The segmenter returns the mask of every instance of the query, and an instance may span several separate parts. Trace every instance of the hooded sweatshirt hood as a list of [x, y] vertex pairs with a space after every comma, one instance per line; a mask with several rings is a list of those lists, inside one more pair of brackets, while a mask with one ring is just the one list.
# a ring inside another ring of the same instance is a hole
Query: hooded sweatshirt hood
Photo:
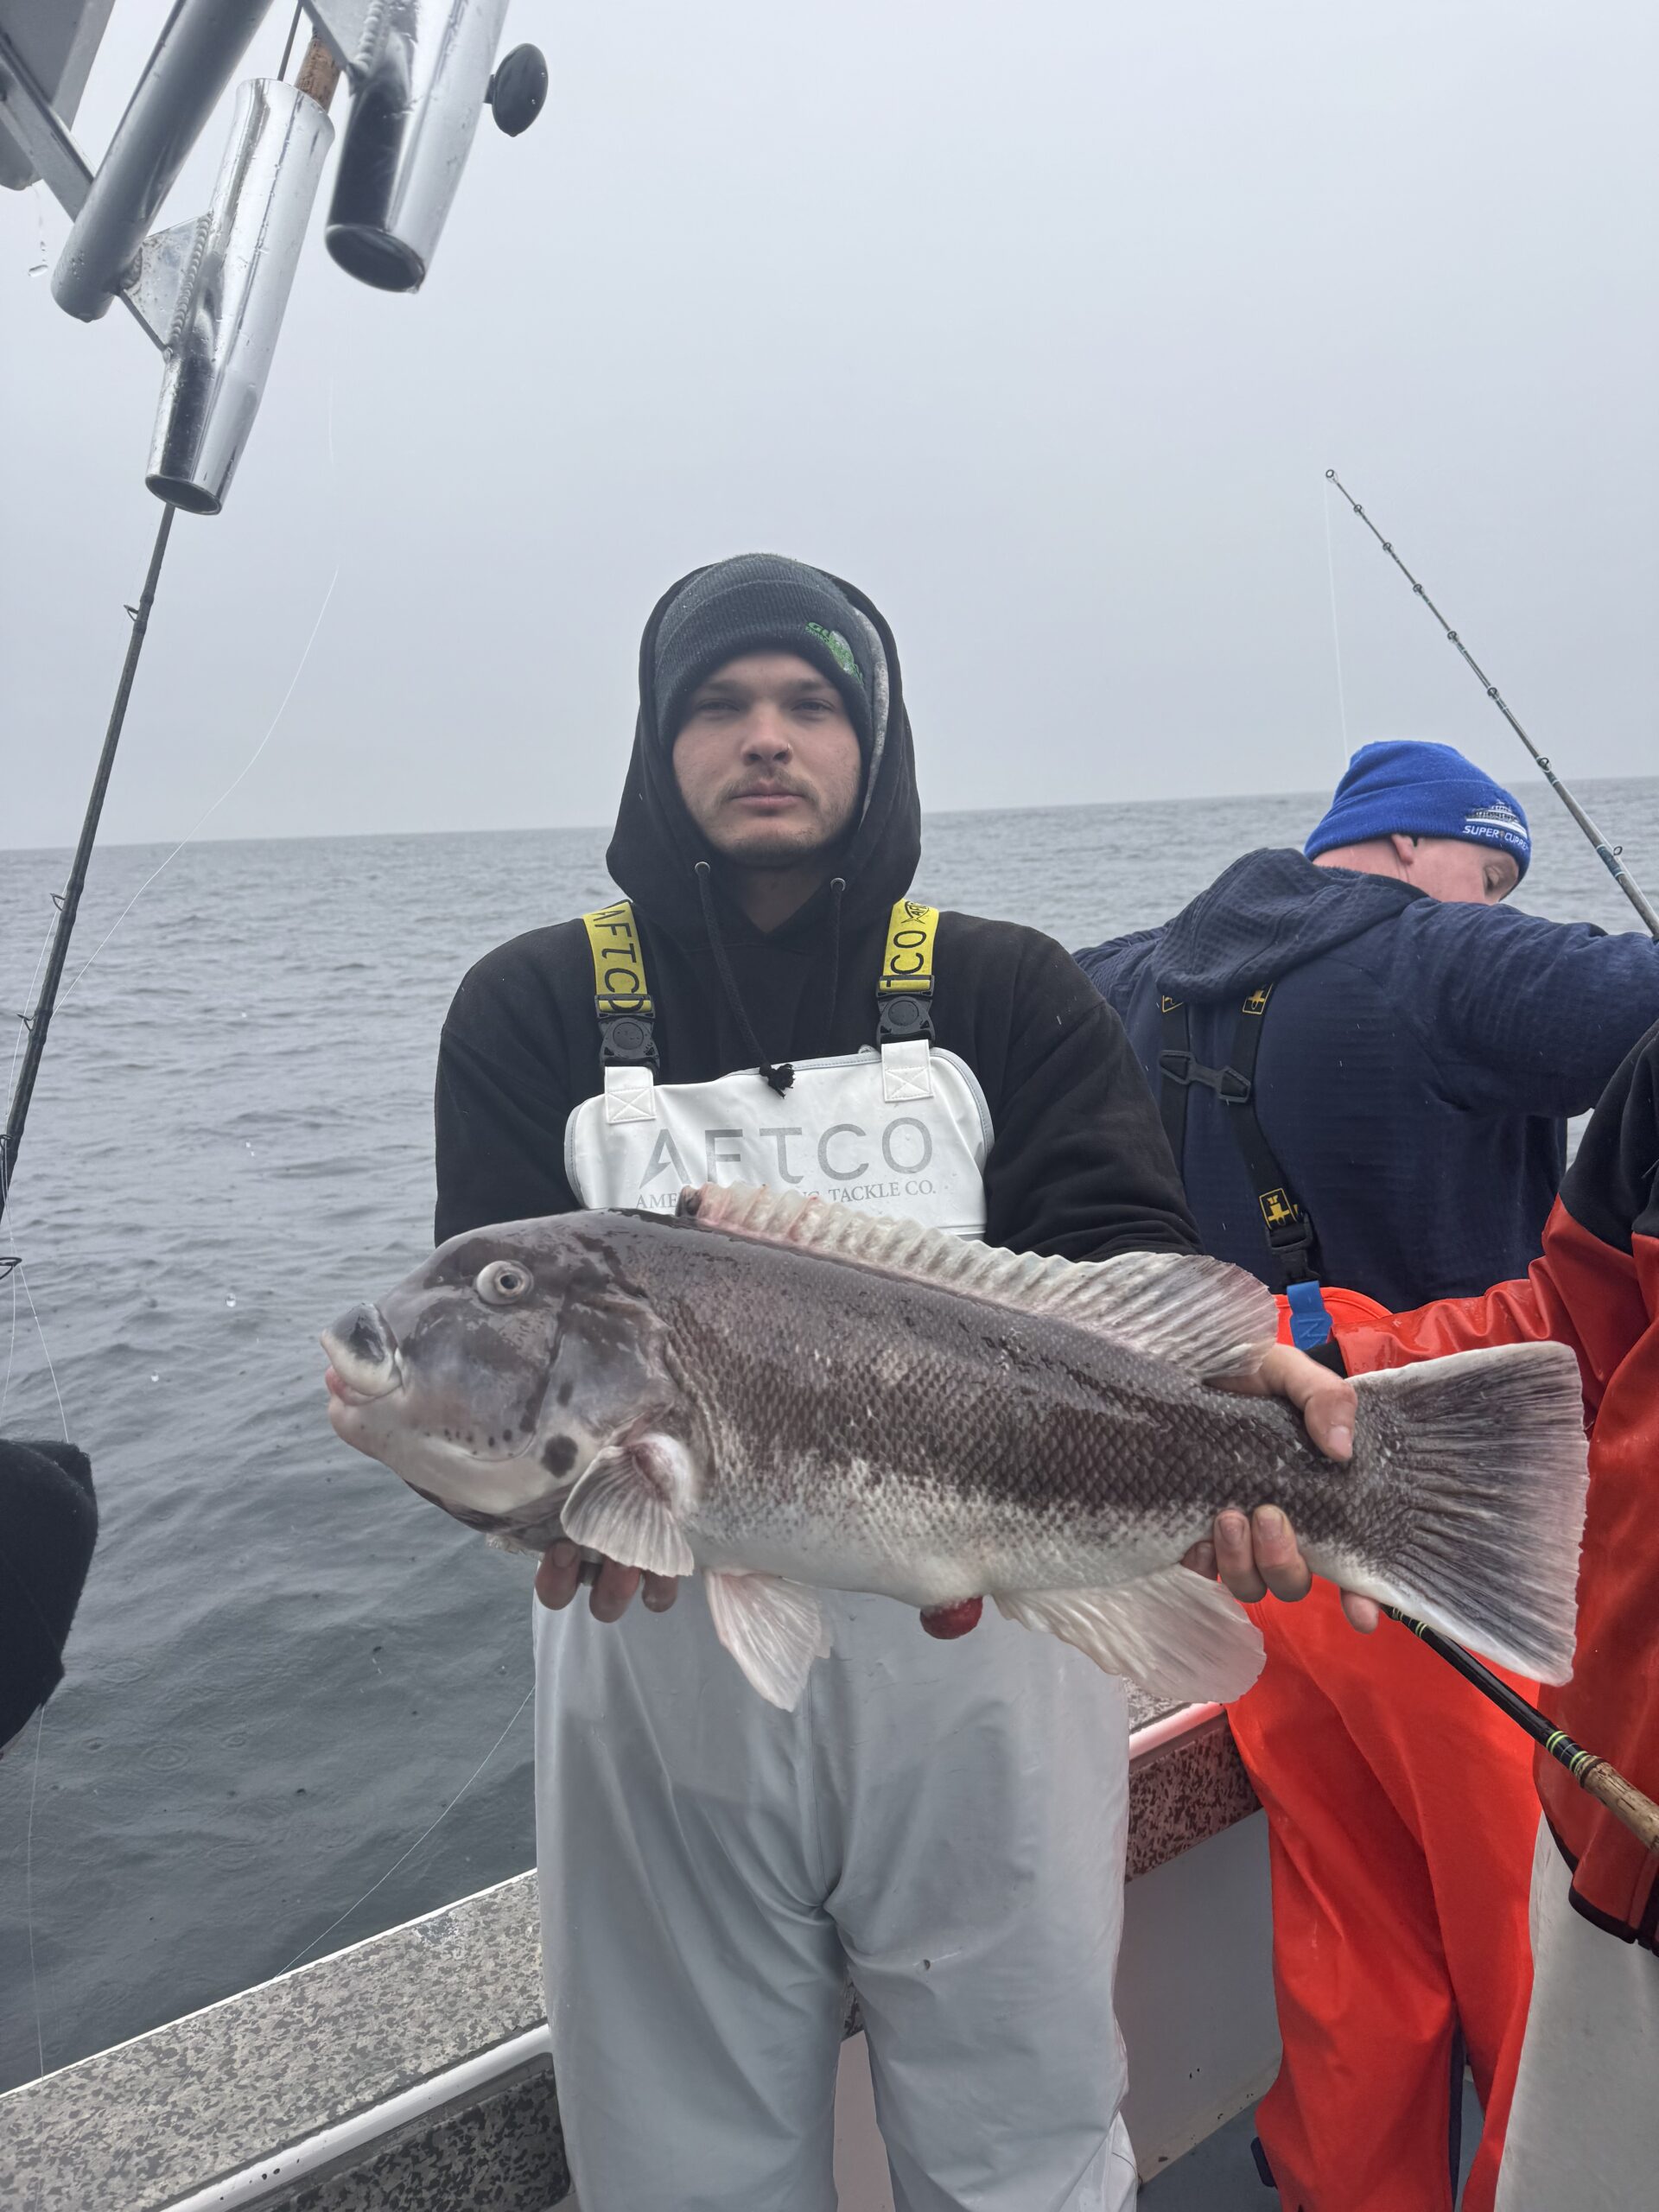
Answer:
[[[731, 872], [690, 819], [673, 773], [671, 734], [663, 727], [666, 701], [658, 698], [659, 631], [683, 594], [714, 572], [702, 568], [679, 580], [660, 600], [644, 629], [639, 658], [639, 703], [634, 743], [607, 861], [610, 875], [645, 920], [695, 938], [705, 934], [696, 864], [709, 863], [723, 931], [737, 944], [760, 938], [729, 890]], [[831, 868], [845, 887], [838, 895], [838, 923], [849, 931], [882, 915], [909, 889], [920, 856], [920, 812], [912, 734], [904, 701], [896, 645], [884, 616], [855, 586], [822, 572], [850, 607], [861, 632], [849, 641], [861, 667], [868, 660], [872, 720], [861, 810]], [[827, 885], [769, 938], [786, 944], [826, 931], [834, 905]]]
[[1188, 1001], [1218, 999], [1277, 982], [1288, 972], [1387, 922], [1427, 893], [1399, 880], [1315, 865], [1294, 849], [1268, 849], [1243, 855], [1164, 927], [1155, 963], [1160, 988]]

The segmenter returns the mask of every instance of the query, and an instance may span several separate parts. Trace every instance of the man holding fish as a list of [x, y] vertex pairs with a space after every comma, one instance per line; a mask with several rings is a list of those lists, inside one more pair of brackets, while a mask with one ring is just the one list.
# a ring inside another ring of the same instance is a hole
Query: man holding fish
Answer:
[[[568, 2147], [583, 2212], [830, 2212], [834, 2074], [848, 1978], [858, 1989], [897, 2203], [907, 2212], [1116, 2212], [1136, 2195], [1112, 2003], [1127, 1809], [1126, 1674], [1177, 1696], [1235, 1695], [1260, 1667], [1260, 1638], [1229, 1596], [1177, 1563], [1211, 1541], [1236, 1595], [1301, 1594], [1309, 1575], [1276, 1500], [1291, 1506], [1314, 1564], [1545, 1673], [1568, 1650], [1584, 1450], [1571, 1356], [1535, 1345], [1353, 1387], [1282, 1349], [1268, 1294], [1196, 1249], [1157, 1116], [1116, 1017], [1047, 938], [910, 900], [920, 827], [910, 735], [891, 632], [861, 594], [798, 563], [750, 556], [697, 572], [669, 592], [646, 626], [636, 741], [609, 862], [624, 901], [499, 949], [461, 984], [444, 1031], [437, 1092], [440, 1252], [385, 1304], [346, 1315], [327, 1337], [335, 1427], [461, 1518], [538, 1547], [538, 1847], [550, 2027]], [[1504, 1486], [1490, 1497], [1466, 1443], [1473, 1409]], [[582, 1554], [603, 1559], [583, 1618]]]

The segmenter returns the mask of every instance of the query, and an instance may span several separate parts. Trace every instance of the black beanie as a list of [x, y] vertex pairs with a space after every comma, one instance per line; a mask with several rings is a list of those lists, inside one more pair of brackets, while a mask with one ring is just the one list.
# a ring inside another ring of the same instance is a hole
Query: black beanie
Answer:
[[818, 569], [782, 556], [754, 553], [722, 561], [696, 574], [662, 615], [656, 639], [654, 672], [658, 728], [670, 747], [679, 733], [692, 694], [717, 668], [744, 654], [769, 650], [796, 653], [816, 667], [838, 688], [868, 764], [874, 741], [875, 683], [871, 652], [858, 644], [868, 627], [839, 586]]
[[56, 1688], [63, 1675], [62, 1655], [92, 1554], [99, 1523], [90, 1462], [73, 1444], [0, 1440], [0, 1750], [14, 1738]]

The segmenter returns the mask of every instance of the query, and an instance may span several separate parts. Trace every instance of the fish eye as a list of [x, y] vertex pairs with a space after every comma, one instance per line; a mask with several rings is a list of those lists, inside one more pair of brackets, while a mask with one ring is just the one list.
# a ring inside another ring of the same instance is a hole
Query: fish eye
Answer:
[[509, 1261], [496, 1261], [480, 1270], [474, 1281], [474, 1290], [485, 1302], [495, 1306], [510, 1304], [523, 1299], [533, 1287], [533, 1279], [529, 1270], [519, 1263]]

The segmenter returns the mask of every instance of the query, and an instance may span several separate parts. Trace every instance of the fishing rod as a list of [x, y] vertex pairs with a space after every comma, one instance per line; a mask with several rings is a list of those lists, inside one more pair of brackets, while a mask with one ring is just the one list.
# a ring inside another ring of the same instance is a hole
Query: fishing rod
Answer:
[[46, 972], [33, 1014], [22, 1016], [28, 1039], [3, 1135], [0, 1136], [0, 1216], [4, 1213], [37, 1074], [56, 1002], [83, 889], [175, 511], [171, 503], [165, 505], [138, 603], [125, 609], [132, 623], [128, 645], [67, 883], [62, 893], [54, 895], [59, 912]]
[[1649, 1850], [1659, 1850], [1659, 1808], [1606, 1761], [1583, 1748], [1539, 1710], [1458, 1643], [1393, 1605], [1382, 1609], [1491, 1700], [1565, 1768], [1574, 1782], [1614, 1815]]
[[[0, 1217], [4, 1213], [39, 1067], [56, 1003], [86, 874], [176, 508], [166, 501], [138, 603], [125, 608], [133, 626], [67, 884], [62, 894], [54, 894], [59, 913], [44, 980], [33, 1013], [22, 1015], [28, 1042], [0, 1143]], [[327, 111], [337, 86], [341, 67], [322, 38], [311, 38], [295, 79], [296, 87]], [[285, 73], [302, 14], [297, 7], [278, 74]], [[17, 1264], [14, 1255], [0, 1258], [0, 1281]]]
[[1482, 686], [1487, 696], [1520, 740], [1652, 937], [1659, 941], [1659, 914], [1623, 865], [1621, 847], [1609, 843], [1526, 731], [1499, 691], [1429, 595], [1423, 583], [1414, 575], [1361, 504], [1352, 497], [1332, 467], [1325, 469], [1325, 478], [1343, 497], [1407, 580]]

